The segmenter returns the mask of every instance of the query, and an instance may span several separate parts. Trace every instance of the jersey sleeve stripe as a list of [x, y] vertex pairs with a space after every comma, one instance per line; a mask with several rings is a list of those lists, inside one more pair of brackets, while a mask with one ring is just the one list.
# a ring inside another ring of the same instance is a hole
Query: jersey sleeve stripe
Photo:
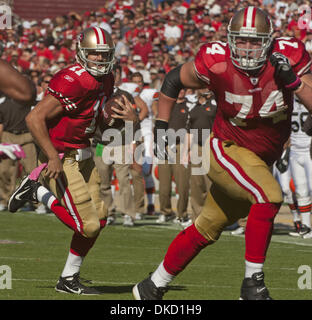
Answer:
[[64, 97], [61, 93], [57, 92], [49, 87], [48, 88], [48, 89], [52, 95], [59, 99], [61, 103], [65, 106], [65, 109], [69, 111], [69, 110], [76, 109], [77, 109], [77, 105], [69, 100], [68, 98]]
[[297, 75], [300, 76], [304, 74], [310, 69], [312, 62], [312, 60], [310, 60], [303, 68], [298, 71]]
[[207, 83], [208, 84], [210, 84], [210, 79], [207, 77], [198, 72], [197, 68], [196, 67], [195, 63], [194, 62], [194, 67], [196, 76], [201, 80]]

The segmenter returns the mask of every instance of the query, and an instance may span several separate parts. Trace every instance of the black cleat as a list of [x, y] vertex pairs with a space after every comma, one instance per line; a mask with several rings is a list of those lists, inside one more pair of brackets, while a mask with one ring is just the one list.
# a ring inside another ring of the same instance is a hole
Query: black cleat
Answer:
[[38, 203], [36, 192], [39, 186], [42, 186], [39, 182], [32, 180], [28, 176], [23, 179], [23, 180], [20, 185], [15, 191], [12, 195], [9, 200], [8, 206], [8, 210], [13, 213], [17, 211], [19, 208], [23, 207], [25, 203], [29, 201], [34, 203]]
[[240, 300], [274, 300], [269, 296], [269, 292], [264, 283], [264, 273], [262, 272], [257, 272], [259, 273], [254, 273], [251, 278], [246, 278], [244, 279], [241, 287], [241, 291]]
[[295, 237], [299, 237], [300, 235], [300, 231], [302, 227], [301, 221], [295, 221], [294, 224], [294, 231], [289, 232], [289, 235]]
[[71, 293], [81, 295], [98, 295], [103, 294], [94, 288], [85, 286], [82, 284], [80, 282], [79, 272], [71, 276], [65, 277], [60, 277], [55, 287], [55, 290], [59, 292], [66, 293]]
[[157, 288], [151, 279], [151, 275], [149, 277], [138, 283], [134, 286], [132, 292], [135, 299], [136, 300], [162, 300], [163, 296], [168, 290], [167, 288], [161, 287]]
[[312, 229], [307, 226], [308, 225], [302, 224], [301, 229], [300, 227], [299, 235], [303, 237], [307, 234], [310, 233], [311, 230]]

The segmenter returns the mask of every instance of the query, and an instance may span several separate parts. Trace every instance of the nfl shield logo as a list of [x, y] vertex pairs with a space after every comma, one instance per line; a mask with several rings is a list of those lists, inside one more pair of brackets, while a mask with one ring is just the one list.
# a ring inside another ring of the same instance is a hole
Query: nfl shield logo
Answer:
[[258, 84], [258, 78], [251, 77], [250, 80], [251, 82], [254, 86]]

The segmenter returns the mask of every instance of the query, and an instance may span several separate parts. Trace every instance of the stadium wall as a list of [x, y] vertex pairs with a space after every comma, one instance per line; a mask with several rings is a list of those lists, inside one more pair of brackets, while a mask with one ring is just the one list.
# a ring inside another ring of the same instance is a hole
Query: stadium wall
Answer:
[[47, 0], [14, 0], [11, 4], [14, 13], [26, 20], [42, 20], [45, 18], [53, 18], [57, 16], [66, 14], [71, 11], [75, 11], [79, 13], [82, 13], [86, 11], [91, 11], [104, 6], [106, 0]]

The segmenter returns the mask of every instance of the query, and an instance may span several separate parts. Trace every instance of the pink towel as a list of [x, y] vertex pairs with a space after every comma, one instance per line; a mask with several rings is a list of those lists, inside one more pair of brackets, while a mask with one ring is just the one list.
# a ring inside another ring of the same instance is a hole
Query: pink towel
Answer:
[[[33, 180], [37, 181], [43, 169], [45, 169], [47, 167], [47, 163], [43, 163], [37, 167], [30, 173], [29, 177], [32, 181]], [[61, 160], [64, 156], [64, 153], [60, 153], [59, 156]]]

